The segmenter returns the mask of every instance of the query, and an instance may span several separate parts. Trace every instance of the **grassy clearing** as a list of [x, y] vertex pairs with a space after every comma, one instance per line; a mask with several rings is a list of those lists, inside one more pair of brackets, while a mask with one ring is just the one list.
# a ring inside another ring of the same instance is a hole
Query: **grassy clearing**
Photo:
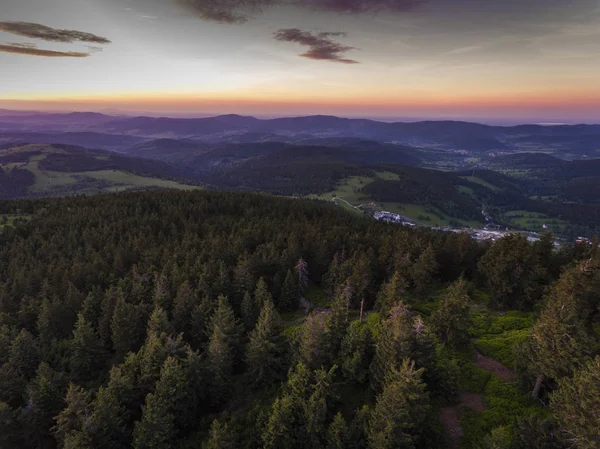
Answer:
[[568, 222], [547, 216], [548, 215], [521, 210], [505, 212], [504, 217], [513, 227], [526, 230], [539, 231], [545, 231], [544, 225], [547, 225], [548, 229], [546, 229], [556, 233], [560, 233], [569, 226]]
[[461, 178], [469, 181], [483, 186], [495, 192], [499, 190], [497, 187], [486, 181], [478, 177], [470, 176], [466, 176], [468, 177], [463, 177]]
[[473, 326], [470, 332], [475, 339], [475, 346], [483, 354], [493, 358], [511, 369], [515, 369], [515, 355], [514, 350], [517, 344], [525, 340], [533, 324], [534, 318], [532, 313], [528, 313], [516, 311], [512, 311], [501, 314], [493, 314], [484, 309], [473, 313]]
[[334, 197], [340, 197], [352, 204], [360, 204], [363, 202], [370, 201], [368, 196], [359, 192], [359, 190], [374, 180], [374, 178], [358, 176], [354, 176], [345, 179], [340, 182], [335, 190], [316, 195], [310, 195], [309, 198], [323, 199], [328, 200]]
[[315, 307], [322, 308], [326, 308], [330, 307], [331, 301], [327, 296], [323, 288], [317, 285], [313, 285], [305, 292], [304, 297]]
[[0, 231], [7, 227], [13, 227], [20, 221], [28, 221], [33, 217], [30, 215], [14, 215], [0, 215]]
[[100, 170], [100, 171], [73, 173], [73, 175], [85, 176], [100, 180], [103, 180], [117, 185], [104, 189], [108, 192], [117, 187], [121, 190], [138, 187], [154, 187], [169, 188], [187, 190], [193, 190], [198, 189], [201, 187], [182, 184], [175, 181], [153, 178], [144, 177], [117, 170]]
[[400, 180], [400, 176], [396, 173], [385, 171], [387, 172], [376, 172], [376, 177], [380, 179], [387, 180]]

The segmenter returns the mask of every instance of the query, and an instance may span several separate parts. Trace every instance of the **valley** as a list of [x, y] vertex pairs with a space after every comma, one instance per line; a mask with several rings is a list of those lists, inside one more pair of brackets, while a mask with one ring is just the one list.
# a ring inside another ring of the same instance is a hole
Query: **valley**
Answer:
[[[432, 227], [477, 228], [494, 225], [498, 228], [538, 232], [550, 231], [568, 240], [600, 232], [600, 159], [596, 159], [600, 145], [600, 127], [593, 125], [500, 127], [461, 122], [435, 122], [391, 123], [326, 116], [314, 116], [266, 120], [234, 115], [192, 119], [125, 117], [83, 113], [27, 115], [10, 115], [5, 112], [0, 121], [0, 186], [3, 197], [14, 197], [104, 192], [151, 188], [199, 188], [252, 191], [285, 196], [298, 196], [336, 203], [349, 209], [374, 202], [374, 208], [402, 215], [421, 225]], [[38, 146], [55, 149], [40, 152]]]

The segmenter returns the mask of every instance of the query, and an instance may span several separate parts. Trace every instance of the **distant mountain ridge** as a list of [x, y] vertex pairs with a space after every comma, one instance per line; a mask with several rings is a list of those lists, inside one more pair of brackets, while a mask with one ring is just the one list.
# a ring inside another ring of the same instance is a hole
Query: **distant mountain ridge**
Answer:
[[344, 118], [324, 115], [267, 119], [231, 114], [205, 118], [131, 117], [121, 117], [95, 113], [76, 113], [65, 114], [0, 115], [0, 133], [21, 131], [38, 132], [93, 132], [107, 134], [118, 134], [143, 138], [200, 139], [206, 142], [218, 142], [240, 140], [247, 142], [266, 141], [286, 141], [311, 138], [355, 138], [451, 151], [459, 150], [479, 153], [493, 151], [529, 151], [545, 148], [568, 157], [576, 158], [583, 155], [595, 154], [600, 151], [600, 125], [535, 125], [497, 126], [458, 121], [386, 122], [367, 119]]

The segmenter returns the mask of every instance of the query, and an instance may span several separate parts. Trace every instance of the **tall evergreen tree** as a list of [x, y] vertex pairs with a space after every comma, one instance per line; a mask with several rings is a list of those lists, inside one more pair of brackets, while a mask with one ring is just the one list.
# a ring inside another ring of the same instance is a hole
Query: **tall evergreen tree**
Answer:
[[371, 374], [371, 385], [374, 391], [380, 391], [384, 384], [387, 377], [399, 366], [403, 359], [413, 356], [414, 340], [414, 331], [412, 314], [406, 305], [401, 302], [392, 309], [390, 316], [383, 324], [380, 334], [379, 339], [376, 344], [376, 351], [370, 368]]
[[573, 378], [564, 378], [559, 384], [559, 389], [551, 396], [551, 406], [560, 424], [567, 434], [566, 439], [573, 445], [582, 449], [594, 449], [600, 446], [600, 397], [600, 356], [596, 356], [575, 372]]
[[289, 269], [286, 274], [278, 304], [281, 311], [290, 311], [295, 309], [298, 305], [299, 296], [298, 292], [299, 290], [294, 276]]
[[411, 278], [416, 291], [421, 293], [430, 288], [431, 284], [438, 269], [438, 265], [435, 252], [431, 243], [420, 255], [411, 268]]
[[186, 336], [186, 338], [191, 337], [191, 319], [194, 307], [197, 305], [196, 294], [190, 283], [186, 280], [179, 288], [174, 301], [173, 310], [173, 322], [176, 333], [183, 332]]
[[404, 299], [404, 295], [408, 286], [407, 281], [402, 277], [398, 271], [395, 271], [390, 280], [383, 284], [377, 296], [377, 300], [375, 306], [376, 309], [382, 313], [387, 315], [393, 306], [397, 304], [400, 301]]
[[351, 446], [350, 431], [346, 422], [342, 414], [338, 412], [329, 426], [327, 438], [327, 449], [346, 449]]
[[450, 286], [445, 293], [444, 297], [437, 308], [433, 313], [431, 317], [432, 326], [440, 341], [446, 344], [455, 345], [465, 342], [468, 338], [468, 330], [471, 322], [469, 310], [469, 304], [470, 300], [465, 279], [461, 278]]
[[282, 371], [283, 360], [282, 359], [282, 342], [280, 335], [282, 330], [279, 316], [271, 299], [265, 299], [262, 310], [256, 326], [249, 336], [249, 341], [246, 358], [247, 362], [249, 379], [258, 384], [269, 383], [280, 379]]
[[87, 322], [82, 313], [80, 313], [73, 333], [73, 337], [70, 344], [69, 370], [74, 381], [85, 381], [93, 379], [97, 372], [103, 365], [103, 351], [102, 344], [90, 323]]
[[227, 422], [223, 422], [219, 420], [214, 420], [211, 425], [209, 436], [209, 439], [202, 445], [202, 449], [237, 449], [239, 446], [233, 433], [231, 427]]
[[128, 352], [134, 352], [138, 351], [143, 342], [145, 334], [143, 324], [141, 320], [139, 308], [132, 304], [127, 303], [123, 294], [119, 294], [115, 306], [111, 323], [112, 346], [118, 358], [122, 360]]
[[369, 420], [368, 431], [369, 448], [376, 449], [413, 448], [417, 446], [422, 425], [426, 417], [428, 408], [428, 396], [421, 378], [423, 369], [414, 369], [414, 363], [404, 359], [400, 368], [389, 373], [387, 377], [381, 394], [377, 398]]
[[188, 374], [184, 366], [174, 357], [169, 357], [164, 363], [159, 380], [156, 385], [155, 391], [147, 396], [143, 407], [142, 419], [135, 424], [133, 448], [138, 449], [153, 448], [172, 448], [175, 444], [178, 434], [181, 429], [181, 421], [186, 419], [185, 415], [194, 409], [193, 398], [190, 394], [190, 386]]

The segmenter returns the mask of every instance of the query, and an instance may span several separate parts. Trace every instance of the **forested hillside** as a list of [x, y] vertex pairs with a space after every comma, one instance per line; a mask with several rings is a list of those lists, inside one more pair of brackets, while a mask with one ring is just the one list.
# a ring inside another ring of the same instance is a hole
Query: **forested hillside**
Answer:
[[240, 193], [159, 191], [0, 202], [0, 448], [17, 448], [149, 448], [385, 449], [400, 448], [597, 448], [600, 444], [600, 370], [600, 257], [596, 244], [554, 248], [552, 235], [532, 245], [521, 235], [508, 236], [492, 245], [479, 243], [462, 234], [440, 233], [386, 224], [330, 206], [301, 200]]

